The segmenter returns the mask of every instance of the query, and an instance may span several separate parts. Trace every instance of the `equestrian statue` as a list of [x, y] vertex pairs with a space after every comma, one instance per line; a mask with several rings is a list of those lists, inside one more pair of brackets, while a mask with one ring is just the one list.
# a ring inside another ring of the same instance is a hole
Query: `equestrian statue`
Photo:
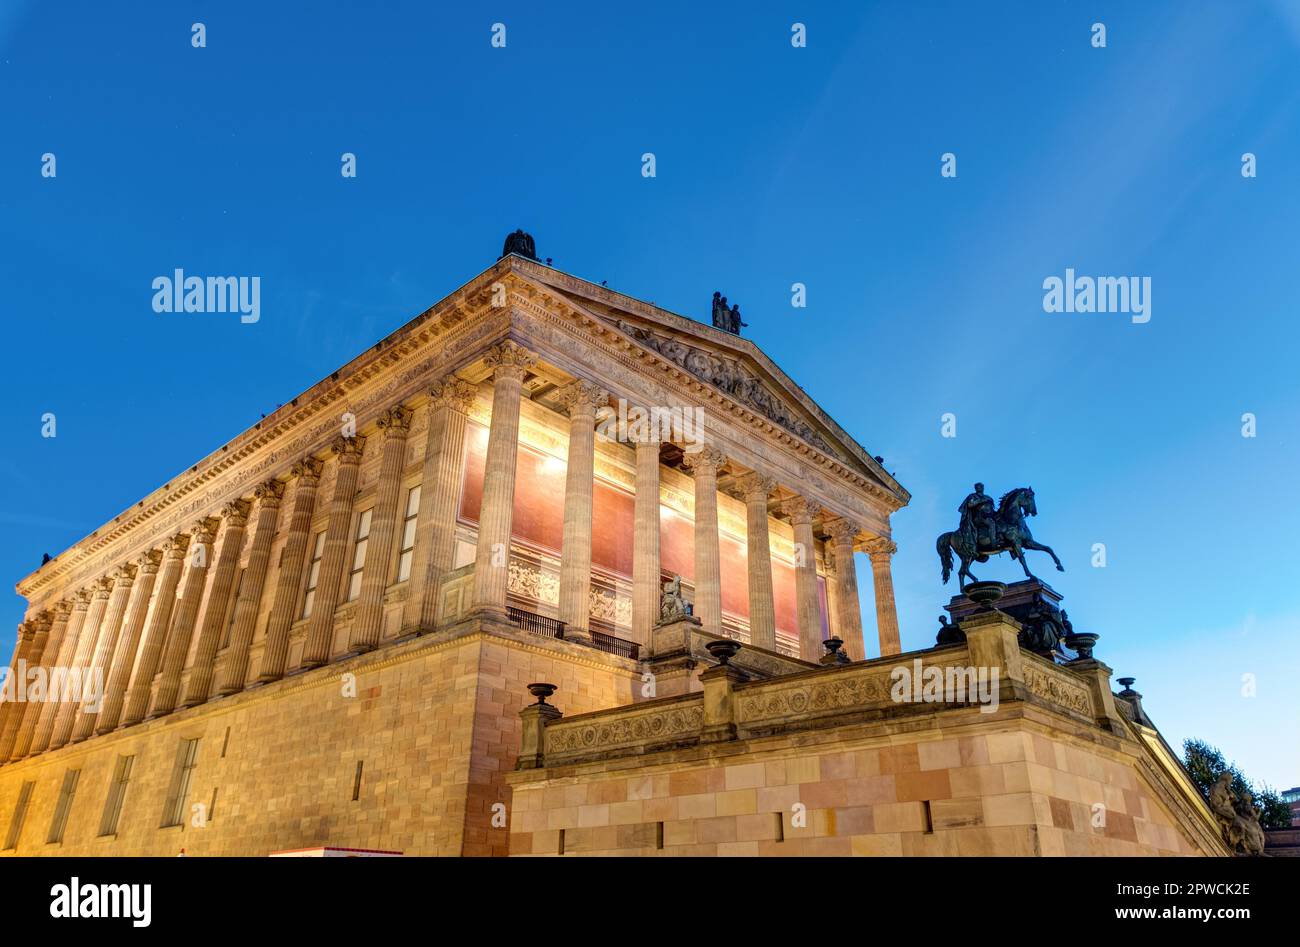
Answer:
[[1038, 515], [1032, 487], [1018, 487], [1005, 494], [997, 504], [986, 494], [982, 483], [976, 483], [974, 492], [968, 495], [958, 508], [961, 518], [959, 530], [942, 533], [937, 539], [937, 551], [941, 561], [943, 582], [949, 581], [953, 566], [952, 552], [956, 552], [961, 564], [958, 573], [960, 589], [965, 592], [967, 581], [979, 581], [970, 571], [971, 562], [987, 562], [990, 556], [1009, 551], [1013, 560], [1019, 560], [1027, 578], [1037, 579], [1030, 570], [1024, 555], [1026, 550], [1039, 550], [1048, 553], [1055, 563], [1058, 571], [1064, 571], [1060, 560], [1049, 546], [1036, 542], [1026, 524], [1026, 517]]

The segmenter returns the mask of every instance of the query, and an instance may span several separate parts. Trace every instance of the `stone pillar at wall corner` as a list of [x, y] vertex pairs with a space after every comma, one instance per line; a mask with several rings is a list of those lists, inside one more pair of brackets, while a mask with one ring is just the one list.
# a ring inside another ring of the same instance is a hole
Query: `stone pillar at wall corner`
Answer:
[[521, 720], [521, 733], [520, 750], [515, 769], [520, 770], [537, 769], [545, 766], [545, 728], [550, 722], [562, 718], [562, 712], [556, 706], [538, 702], [522, 708], [519, 712]]
[[1023, 626], [1013, 618], [997, 609], [989, 609], [962, 619], [961, 628], [966, 636], [970, 664], [977, 668], [998, 669], [1000, 700], [1017, 700], [1026, 697], [1023, 657], [1019, 644], [1018, 636]]
[[722, 742], [736, 739], [738, 734], [736, 723], [736, 713], [734, 686], [747, 680], [747, 676], [737, 668], [729, 664], [719, 664], [704, 670], [699, 676], [703, 689], [703, 721], [700, 738], [702, 742]]
[[1094, 714], [1100, 726], [1113, 733], [1120, 734], [1127, 732], [1123, 718], [1115, 703], [1115, 698], [1110, 684], [1112, 669], [1104, 663], [1094, 658], [1079, 658], [1065, 664], [1068, 669], [1081, 677], [1087, 685], [1091, 694]]

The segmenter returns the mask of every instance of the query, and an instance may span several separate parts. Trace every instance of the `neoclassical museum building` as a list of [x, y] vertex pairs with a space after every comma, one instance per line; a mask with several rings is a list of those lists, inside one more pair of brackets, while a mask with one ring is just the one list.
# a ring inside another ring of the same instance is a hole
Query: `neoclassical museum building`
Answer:
[[[761, 351], [717, 316], [707, 325], [555, 270], [534, 259], [529, 238], [463, 287], [18, 582], [29, 609], [19, 630], [10, 678], [82, 674], [80, 695], [0, 703], [0, 828], [5, 854], [257, 855], [348, 850], [407, 854], [1224, 854], [1210, 817], [1139, 704], [1113, 695], [1104, 663], [1057, 665], [1017, 648], [1013, 621], [997, 612], [963, 623], [966, 643], [901, 655], [891, 576], [891, 517], [910, 494]], [[892, 666], [996, 666], [1005, 675], [996, 712], [961, 702], [897, 705], [882, 688]], [[874, 608], [862, 613], [859, 588], [870, 582]], [[1091, 815], [1100, 801], [1110, 816], [1099, 832]]]

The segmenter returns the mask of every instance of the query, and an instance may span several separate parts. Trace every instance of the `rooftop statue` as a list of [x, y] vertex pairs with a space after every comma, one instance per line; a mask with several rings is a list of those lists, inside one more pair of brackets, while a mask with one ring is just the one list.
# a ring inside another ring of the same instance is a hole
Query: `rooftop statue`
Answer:
[[512, 253], [531, 260], [537, 261], [534, 240], [532, 236], [520, 229], [506, 236], [500, 259]]
[[1019, 487], [1005, 494], [997, 504], [986, 494], [982, 483], [976, 483], [974, 491], [965, 498], [958, 508], [961, 518], [958, 530], [941, 534], [937, 541], [937, 551], [941, 560], [943, 583], [949, 580], [953, 564], [952, 553], [956, 552], [961, 561], [958, 577], [961, 590], [965, 592], [967, 581], [978, 581], [969, 569], [973, 561], [985, 562], [993, 555], [1009, 552], [1014, 560], [1019, 560], [1027, 578], [1036, 578], [1030, 570], [1024, 555], [1026, 550], [1042, 550], [1052, 557], [1058, 571], [1064, 571], [1063, 566], [1051, 547], [1035, 541], [1025, 521], [1026, 516], [1037, 515], [1035, 496], [1032, 487]]
[[739, 304], [728, 308], [726, 297], [715, 291], [712, 303], [712, 326], [739, 336], [741, 327], [746, 327], [749, 325], [741, 320]]

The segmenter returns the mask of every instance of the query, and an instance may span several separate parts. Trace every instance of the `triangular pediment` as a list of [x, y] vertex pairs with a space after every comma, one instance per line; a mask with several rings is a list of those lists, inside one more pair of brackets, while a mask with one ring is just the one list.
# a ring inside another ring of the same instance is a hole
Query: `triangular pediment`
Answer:
[[815, 402], [752, 341], [550, 268], [511, 257], [512, 270], [545, 292], [554, 293], [570, 306], [601, 320], [639, 345], [787, 433], [874, 484], [902, 507], [911, 496], [875, 459], [824, 412]]

